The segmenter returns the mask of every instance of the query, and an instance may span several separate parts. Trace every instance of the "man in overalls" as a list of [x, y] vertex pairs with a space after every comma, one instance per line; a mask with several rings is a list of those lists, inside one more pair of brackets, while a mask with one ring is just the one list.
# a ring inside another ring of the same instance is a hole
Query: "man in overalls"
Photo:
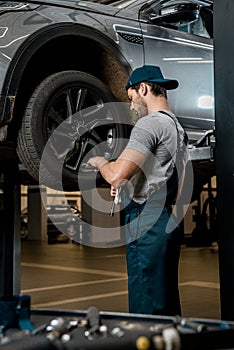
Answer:
[[131, 105], [131, 110], [135, 112], [139, 118], [132, 130], [128, 144], [117, 160], [109, 162], [102, 157], [93, 157], [87, 162], [92, 166], [100, 171], [105, 180], [111, 185], [113, 195], [118, 188], [123, 188], [125, 206], [124, 210], [127, 246], [126, 254], [128, 274], [129, 312], [134, 313], [162, 315], [177, 315], [181, 314], [180, 302], [178, 286], [178, 268], [180, 252], [180, 241], [181, 235], [179, 229], [173, 220], [172, 208], [178, 189], [178, 173], [176, 165], [176, 160], [180, 146], [184, 140], [184, 131], [168, 105], [166, 90], [177, 89], [178, 81], [164, 78], [159, 67], [145, 65], [134, 70], [128, 80], [126, 88]]

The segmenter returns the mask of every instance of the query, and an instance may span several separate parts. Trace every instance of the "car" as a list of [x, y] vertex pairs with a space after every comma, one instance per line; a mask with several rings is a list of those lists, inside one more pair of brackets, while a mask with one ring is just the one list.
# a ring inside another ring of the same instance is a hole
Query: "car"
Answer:
[[[164, 75], [179, 80], [179, 88], [168, 92], [171, 107], [187, 132], [192, 149], [215, 144], [214, 127], [213, 36], [213, 0], [113, 0], [87, 1], [65, 0], [29, 0], [24, 2], [14, 1], [4, 1], [0, 3], [0, 132], [1, 142], [13, 144], [16, 150], [23, 169], [35, 180], [52, 188], [72, 191], [80, 189], [80, 182], [85, 189], [94, 186], [94, 175], [87, 171], [83, 166], [88, 156], [103, 155], [110, 159], [115, 159], [123, 148], [133, 124], [130, 113], [124, 107], [128, 105], [125, 83], [132, 70], [144, 64], [156, 65], [160, 66]], [[208, 156], [200, 152], [193, 163], [194, 167], [196, 194], [193, 199], [198, 196], [203, 186], [215, 173], [215, 162], [209, 149]], [[102, 183], [102, 179], [98, 179], [97, 184]]]
[[[57, 204], [47, 204], [46, 210], [47, 212], [47, 230], [48, 242], [49, 244], [58, 243], [66, 243], [78, 237], [81, 242], [82, 239], [81, 234], [87, 234], [87, 226], [85, 225], [85, 221], [81, 218], [81, 214], [77, 206], [73, 205]], [[21, 239], [26, 240], [28, 237], [28, 210], [26, 206], [21, 212]]]

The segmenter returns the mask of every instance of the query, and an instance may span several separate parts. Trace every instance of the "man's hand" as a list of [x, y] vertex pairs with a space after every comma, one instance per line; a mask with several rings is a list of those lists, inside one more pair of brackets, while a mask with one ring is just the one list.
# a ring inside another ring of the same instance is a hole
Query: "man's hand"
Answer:
[[103, 157], [98, 156], [90, 158], [88, 162], [92, 167], [100, 172], [102, 176], [110, 185], [114, 186], [114, 188], [118, 188], [124, 186], [138, 170], [143, 164], [148, 157], [141, 152], [126, 148], [121, 154], [115, 161], [108, 161]]
[[94, 168], [98, 170], [105, 164], [109, 162], [103, 157], [97, 156], [95, 157], [93, 157], [89, 159], [87, 163], [91, 165]]

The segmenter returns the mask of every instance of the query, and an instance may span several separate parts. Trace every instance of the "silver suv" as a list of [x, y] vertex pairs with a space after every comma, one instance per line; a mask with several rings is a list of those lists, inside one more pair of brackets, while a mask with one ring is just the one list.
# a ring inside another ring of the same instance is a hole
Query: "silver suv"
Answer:
[[[62, 182], [64, 190], [76, 190], [80, 187], [76, 179], [81, 178], [88, 188], [93, 175], [81, 169], [86, 155], [100, 154], [107, 155], [110, 160], [117, 157], [124, 145], [121, 140], [125, 139], [129, 133], [130, 115], [125, 111], [120, 113], [114, 102], [127, 103], [125, 85], [129, 73], [135, 68], [144, 64], [152, 64], [160, 66], [164, 75], [179, 80], [179, 88], [170, 92], [168, 96], [173, 110], [188, 133], [190, 144], [201, 146], [213, 137], [214, 121], [213, 52], [213, 0], [118, 0], [83, 1], [69, 0], [35, 0], [26, 2], [8, 1], [0, 2], [0, 134], [2, 143], [7, 142], [16, 147], [18, 156], [24, 168], [34, 178], [38, 181], [40, 172], [40, 180], [51, 187], [59, 188], [61, 175], [57, 173], [57, 168], [62, 175]], [[209, 178], [215, 174], [214, 162], [200, 152], [194, 163], [195, 177], [195, 186], [198, 193]], [[59, 141], [54, 137], [53, 142], [48, 142], [55, 129], [59, 131]], [[40, 169], [41, 159], [46, 145], [47, 160]], [[66, 145], [65, 149], [61, 147], [61, 139]], [[57, 166], [57, 162], [62, 162], [62, 168]]]

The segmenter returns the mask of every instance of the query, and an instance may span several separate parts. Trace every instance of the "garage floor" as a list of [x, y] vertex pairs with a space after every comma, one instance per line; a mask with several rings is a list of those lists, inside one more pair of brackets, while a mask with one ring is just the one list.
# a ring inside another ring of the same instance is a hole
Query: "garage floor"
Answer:
[[[121, 247], [108, 249], [92, 248], [71, 243], [63, 244], [48, 245], [47, 242], [23, 241], [22, 246], [21, 289], [22, 294], [30, 294], [32, 307], [42, 308], [86, 310], [91, 306], [97, 306], [101, 311], [120, 312], [127, 312], [127, 280], [125, 260], [125, 248]], [[219, 286], [218, 255], [218, 247], [214, 244], [210, 247], [182, 247], [180, 266], [180, 289], [183, 317], [189, 317], [215, 319], [220, 319]]]

